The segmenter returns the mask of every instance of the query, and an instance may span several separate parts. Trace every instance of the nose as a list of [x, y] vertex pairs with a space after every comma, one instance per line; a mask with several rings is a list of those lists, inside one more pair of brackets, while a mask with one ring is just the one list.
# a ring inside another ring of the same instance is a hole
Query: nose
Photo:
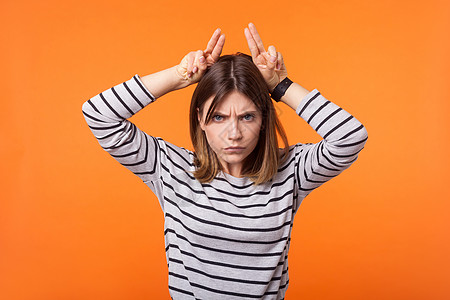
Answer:
[[242, 133], [242, 129], [240, 127], [239, 121], [235, 119], [230, 121], [228, 133], [228, 139], [231, 140], [239, 140], [243, 137]]

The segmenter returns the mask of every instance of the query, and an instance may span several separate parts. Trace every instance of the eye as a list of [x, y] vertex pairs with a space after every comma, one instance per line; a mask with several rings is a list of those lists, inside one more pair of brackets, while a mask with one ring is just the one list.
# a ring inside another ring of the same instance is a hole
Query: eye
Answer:
[[247, 115], [243, 116], [243, 120], [247, 121], [251, 121], [256, 117], [252, 114], [245, 114]]
[[222, 121], [223, 119], [223, 117], [219, 115], [214, 115], [212, 118], [213, 121], [218, 122]]

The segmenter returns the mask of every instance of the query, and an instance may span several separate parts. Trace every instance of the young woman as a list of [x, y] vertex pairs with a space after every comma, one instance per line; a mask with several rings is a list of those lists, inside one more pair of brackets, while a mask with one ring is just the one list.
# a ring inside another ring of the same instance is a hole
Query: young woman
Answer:
[[[141, 78], [137, 75], [127, 81], [97, 95], [83, 104], [83, 113], [90, 128], [102, 147], [118, 161], [139, 177], [157, 196], [164, 213], [166, 254], [169, 272], [169, 291], [172, 299], [283, 299], [289, 282], [288, 271], [288, 253], [294, 216], [302, 200], [314, 189], [339, 174], [353, 163], [367, 140], [367, 132], [363, 125], [350, 114], [326, 99], [317, 90], [309, 91], [289, 80], [281, 54], [272, 46], [266, 51], [254, 25], [250, 23], [245, 33], [252, 57], [241, 54], [220, 56], [226, 38], [217, 29], [204, 51], [189, 52], [177, 66]], [[165, 94], [198, 82], [190, 108], [190, 133], [195, 152], [178, 147], [161, 139], [147, 135], [126, 119]], [[271, 97], [288, 105], [324, 138], [318, 143], [288, 145], [286, 136], [275, 112]], [[285, 148], [278, 147], [277, 134], [281, 137]]]

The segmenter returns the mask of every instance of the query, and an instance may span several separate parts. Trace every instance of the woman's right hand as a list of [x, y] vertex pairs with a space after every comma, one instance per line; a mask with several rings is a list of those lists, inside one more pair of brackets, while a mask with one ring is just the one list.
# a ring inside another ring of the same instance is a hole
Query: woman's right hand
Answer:
[[200, 80], [207, 68], [212, 65], [217, 61], [221, 54], [225, 41], [225, 35], [221, 34], [221, 30], [217, 29], [213, 34], [204, 51], [199, 50], [190, 52], [181, 60], [180, 64], [176, 66], [176, 72], [177, 76], [181, 79], [183, 87], [196, 83]]

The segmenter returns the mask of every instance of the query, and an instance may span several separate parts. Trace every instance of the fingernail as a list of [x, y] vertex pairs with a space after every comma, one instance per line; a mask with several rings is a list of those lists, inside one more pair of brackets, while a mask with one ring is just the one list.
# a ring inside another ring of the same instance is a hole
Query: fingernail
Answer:
[[194, 67], [192, 72], [195, 73], [197, 72], [198, 68], [196, 66]]
[[274, 63], [277, 59], [277, 57], [275, 56], [270, 55], [270, 62]]
[[200, 63], [204, 63], [205, 61], [204, 55], [203, 57], [202, 55], [199, 59]]

